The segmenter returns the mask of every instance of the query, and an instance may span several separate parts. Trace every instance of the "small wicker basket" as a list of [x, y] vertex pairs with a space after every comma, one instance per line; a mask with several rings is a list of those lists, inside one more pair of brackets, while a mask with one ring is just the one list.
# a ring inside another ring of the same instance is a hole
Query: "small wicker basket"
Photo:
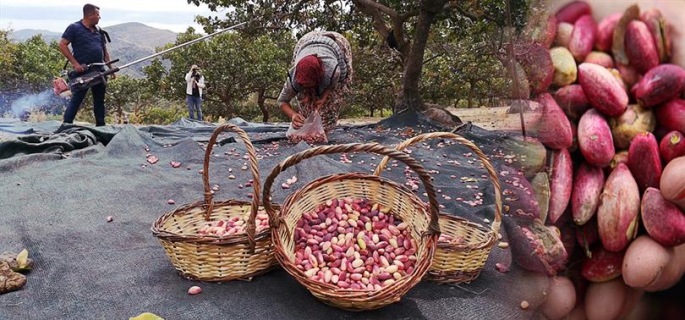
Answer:
[[[404, 163], [418, 173], [425, 186], [430, 203], [430, 207], [404, 186], [377, 176], [360, 173], [337, 174], [319, 178], [309, 183], [286, 198], [279, 215], [270, 204], [264, 205], [272, 223], [272, 237], [275, 247], [277, 259], [283, 268], [322, 302], [345, 310], [358, 311], [375, 309], [399, 301], [406, 292], [419, 283], [429, 267], [439, 234], [438, 215], [438, 205], [429, 176], [419, 163], [404, 152], [395, 151], [375, 143], [367, 144], [351, 144], [323, 146], [306, 150], [290, 156], [277, 165], [266, 179], [263, 194], [263, 199], [269, 199], [271, 187], [276, 177], [287, 168], [315, 155], [349, 152], [370, 152], [392, 157]], [[309, 279], [295, 264], [295, 244], [294, 229], [304, 213], [315, 210], [318, 205], [332, 198], [367, 199], [384, 207], [390, 208], [390, 213], [407, 223], [412, 237], [417, 242], [416, 263], [414, 270], [392, 284], [387, 285], [378, 290], [362, 290], [342, 289], [334, 285]]]
[[[204, 201], [199, 201], [181, 206], [174, 210], [163, 215], [155, 221], [151, 229], [165, 250], [172, 263], [183, 277], [194, 280], [224, 282], [237, 279], [242, 280], [249, 280], [253, 277], [267, 272], [277, 265], [274, 254], [269, 227], [255, 234], [256, 227], [255, 220], [259, 210], [260, 179], [255, 151], [247, 134], [239, 127], [229, 124], [223, 124], [216, 129], [210, 139], [205, 153], [203, 174], [204, 194]], [[236, 132], [247, 148], [253, 181], [254, 194], [251, 202], [235, 200], [214, 201], [208, 174], [212, 150], [219, 134], [227, 129]], [[220, 221], [236, 217], [247, 221], [246, 232], [220, 236], [213, 234], [200, 234], [199, 229], [211, 221]]]
[[[500, 183], [496, 171], [481, 150], [470, 141], [456, 134], [447, 132], [433, 132], [419, 135], [404, 141], [398, 145], [396, 149], [402, 151], [416, 143], [435, 138], [441, 138], [452, 139], [469, 148], [477, 155], [487, 170], [494, 187], [495, 194], [495, 217], [490, 229], [478, 224], [456, 216], [444, 214], [439, 214], [439, 222], [443, 234], [462, 239], [461, 243], [452, 243], [439, 241], [430, 269], [426, 275], [426, 279], [441, 283], [457, 283], [470, 282], [478, 277], [496, 241], [501, 222], [501, 212], [502, 204], [501, 200]], [[373, 175], [379, 175], [390, 159], [384, 156]]]

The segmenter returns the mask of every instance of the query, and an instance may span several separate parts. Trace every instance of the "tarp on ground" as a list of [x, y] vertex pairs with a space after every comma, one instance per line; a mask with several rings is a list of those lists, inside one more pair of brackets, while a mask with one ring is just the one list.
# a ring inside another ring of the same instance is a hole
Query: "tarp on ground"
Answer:
[[[63, 126], [58, 122], [31, 123], [2, 119], [0, 125], [0, 166], [0, 251], [19, 251], [25, 247], [36, 262], [25, 288], [0, 296], [0, 319], [125, 319], [148, 311], [169, 319], [323, 319], [339, 318], [484, 319], [530, 319], [535, 312], [518, 307], [523, 299], [530, 301], [533, 308], [541, 299], [548, 278], [525, 272], [511, 263], [510, 250], [494, 247], [480, 277], [469, 284], [446, 285], [424, 282], [414, 288], [398, 303], [373, 311], [358, 313], [347, 312], [322, 304], [281, 268], [248, 282], [206, 283], [187, 280], [178, 275], [149, 227], [156, 219], [179, 205], [204, 199], [200, 171], [203, 165], [204, 147], [217, 125], [184, 119], [168, 126]], [[440, 199], [446, 213], [459, 215], [482, 224], [493, 220], [493, 190], [485, 171], [467, 148], [447, 141], [432, 141], [410, 148], [413, 154], [433, 174], [435, 187], [452, 200]], [[245, 148], [231, 132], [220, 136], [221, 145], [215, 147], [210, 168], [211, 184], [221, 186], [214, 199], [247, 199], [249, 189], [236, 187], [251, 178], [248, 171], [241, 170]], [[337, 128], [329, 137], [331, 143], [376, 142], [393, 147], [413, 133], [437, 130], [416, 114], [404, 113], [373, 125]], [[290, 192], [319, 177], [340, 172], [371, 172], [382, 157], [368, 154], [348, 155], [352, 163], [342, 163], [339, 155], [321, 156], [307, 160], [281, 174], [274, 186], [280, 186], [288, 177], [297, 176], [299, 181], [288, 190], [278, 187], [273, 190], [274, 202], [281, 203]], [[286, 125], [249, 123], [233, 119], [248, 132], [257, 150], [263, 180], [276, 164], [290, 154], [309, 148], [305, 143], [290, 145], [285, 138]], [[491, 155], [498, 154], [498, 145], [508, 134], [474, 128], [462, 134]], [[405, 182], [404, 165], [385, 170], [383, 176], [401, 183]], [[498, 262], [510, 266], [511, 271], [503, 275], [493, 267]], [[199, 285], [204, 289], [200, 295], [187, 295], [191, 285]], [[483, 194], [483, 205], [469, 205], [478, 191]], [[160, 161], [152, 165], [145, 160], [149, 153]], [[172, 168], [171, 161], [182, 162], [181, 168]], [[229, 167], [237, 179], [228, 180]], [[473, 182], [463, 183], [461, 177], [473, 178]], [[113, 216], [114, 222], [106, 222], [106, 216]], [[175, 205], [167, 204], [168, 199], [175, 199]], [[503, 160], [493, 156], [493, 164]]]

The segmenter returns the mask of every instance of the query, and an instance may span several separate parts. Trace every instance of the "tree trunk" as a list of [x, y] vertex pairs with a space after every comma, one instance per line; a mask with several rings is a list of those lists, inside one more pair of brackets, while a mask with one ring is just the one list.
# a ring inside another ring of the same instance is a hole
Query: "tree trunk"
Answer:
[[123, 122], [123, 109], [120, 103], [117, 103], [117, 109], [116, 111], [118, 115], [119, 120], [119, 124], [122, 124]]
[[405, 109], [409, 109], [421, 111], [425, 110], [419, 89], [419, 84], [423, 66], [423, 59], [430, 32], [430, 27], [434, 20], [435, 16], [443, 10], [444, 0], [422, 0], [420, 7], [420, 14], [416, 25], [416, 29], [410, 51], [404, 61], [405, 67], [401, 94], [398, 97], [397, 104], [400, 110]]
[[473, 106], [474, 95], [475, 89], [475, 81], [471, 81], [470, 84], [468, 100], [468, 108], [472, 108]]
[[269, 121], [269, 113], [265, 105], [265, 101], [266, 99], [265, 94], [265, 90], [266, 89], [262, 88], [258, 90], [258, 97], [257, 102], [262, 112], [263, 118], [263, 122], [265, 123]]
[[232, 106], [230, 96], [228, 95], [224, 92], [217, 94], [219, 98], [226, 106], [226, 110], [224, 114], [228, 116], [228, 120], [234, 117], [233, 107]]

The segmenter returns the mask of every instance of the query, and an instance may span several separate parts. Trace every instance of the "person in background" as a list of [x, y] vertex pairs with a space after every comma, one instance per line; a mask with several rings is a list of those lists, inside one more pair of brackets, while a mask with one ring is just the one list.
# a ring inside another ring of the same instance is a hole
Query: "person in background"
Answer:
[[[190, 120], [191, 119], [203, 121], [201, 106], [202, 102], [202, 94], [205, 87], [205, 79], [201, 72], [200, 68], [196, 65], [192, 65], [190, 71], [185, 75], [185, 79], [187, 83], [186, 90], [186, 99], [188, 106]], [[197, 115], [197, 118], [194, 116]]]
[[[293, 129], [299, 129], [307, 117], [317, 109], [320, 113], [324, 130], [328, 134], [337, 124], [340, 109], [344, 107], [346, 95], [350, 92], [350, 85], [353, 75], [352, 60], [350, 44], [345, 37], [338, 33], [327, 31], [313, 31], [300, 38], [294, 49], [292, 63], [293, 67], [289, 70], [287, 78], [277, 100], [282, 111], [292, 122]], [[297, 98], [299, 106], [297, 111], [293, 109], [290, 103], [293, 98]]]
[[[60, 51], [68, 60], [74, 68], [75, 73], [73, 73], [75, 77], [94, 70], [100, 71], [104, 71], [104, 66], [92, 67], [88, 70], [84, 68], [85, 65], [93, 63], [106, 63], [111, 70], [115, 65], [107, 62], [111, 61], [107, 48], [105, 38], [103, 33], [97, 26], [100, 20], [100, 14], [99, 7], [91, 4], [86, 4], [83, 8], [83, 18], [79, 21], [73, 23], [67, 27], [62, 36], [58, 46]], [[92, 93], [96, 126], [105, 126], [105, 107], [106, 81], [90, 87]], [[72, 97], [64, 114], [64, 123], [72, 124], [88, 91], [88, 88], [82, 90], [72, 91]], [[72, 48], [73, 54], [69, 49], [70, 43]], [[110, 77], [115, 78], [114, 73]]]

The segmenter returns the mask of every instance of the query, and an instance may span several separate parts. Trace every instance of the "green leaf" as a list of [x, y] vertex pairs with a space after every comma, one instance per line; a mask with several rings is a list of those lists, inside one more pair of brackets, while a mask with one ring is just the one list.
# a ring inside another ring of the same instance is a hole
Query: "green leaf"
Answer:
[[129, 318], [129, 320], [164, 320], [164, 318], [162, 318], [155, 314], [147, 312], [146, 312], [134, 317]]

